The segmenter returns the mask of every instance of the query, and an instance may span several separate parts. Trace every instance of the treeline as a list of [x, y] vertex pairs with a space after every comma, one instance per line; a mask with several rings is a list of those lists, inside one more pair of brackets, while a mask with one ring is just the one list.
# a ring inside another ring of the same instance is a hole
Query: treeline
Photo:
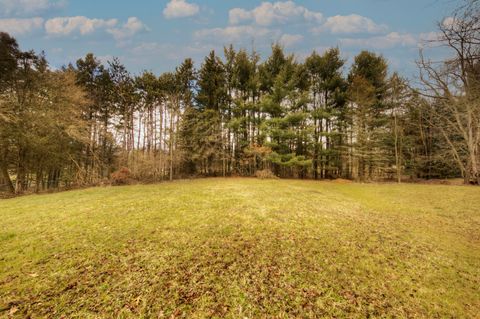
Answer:
[[226, 47], [221, 57], [212, 51], [197, 70], [191, 59], [186, 59], [175, 71], [157, 75], [147, 71], [135, 77], [116, 59], [104, 65], [91, 54], [60, 70], [51, 70], [43, 54], [21, 51], [15, 39], [4, 33], [0, 33], [0, 183], [11, 192], [20, 193], [28, 189], [39, 190], [106, 183], [112, 176], [121, 183], [123, 178], [151, 181], [197, 176], [253, 176], [257, 174], [273, 174], [280, 177], [321, 179], [342, 178], [363, 181], [463, 177], [466, 183], [480, 183], [480, 118], [479, 11], [474, 1], [470, 6], [460, 9], [448, 23], [441, 24], [437, 42], [450, 47], [452, 55], [446, 60], [433, 62], [421, 57], [419, 63], [422, 85], [413, 87], [396, 73], [389, 74], [388, 63], [382, 56], [366, 51], [359, 53], [348, 70], [339, 48], [333, 48], [321, 54], [314, 52], [302, 62], [291, 55], [286, 55], [281, 46], [273, 44], [271, 55], [263, 61], [255, 51]]

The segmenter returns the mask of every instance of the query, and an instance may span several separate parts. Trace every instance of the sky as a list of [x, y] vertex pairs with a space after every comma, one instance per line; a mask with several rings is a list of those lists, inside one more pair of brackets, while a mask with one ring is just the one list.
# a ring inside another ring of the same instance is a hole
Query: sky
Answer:
[[264, 57], [268, 56], [272, 43], [280, 43], [288, 53], [295, 54], [300, 62], [314, 50], [320, 53], [331, 47], [339, 47], [344, 58], [351, 63], [355, 55], [362, 50], [370, 50], [383, 55], [389, 61], [391, 73], [396, 71], [409, 78], [417, 73], [415, 63], [419, 56], [419, 50], [427, 40], [435, 36], [437, 24], [447, 18], [459, 1], [451, 0], [319, 0], [267, 1], [243, 0], [0, 0], [0, 31], [5, 31], [15, 36], [23, 50], [45, 51], [52, 67], [57, 68], [75, 61], [90, 52], [95, 54], [103, 63], [117, 56], [135, 75], [145, 70], [159, 73], [174, 70], [186, 57], [192, 57], [198, 68], [204, 58], [213, 48], [219, 54], [223, 54], [223, 46], [232, 44], [237, 48], [254, 49]]

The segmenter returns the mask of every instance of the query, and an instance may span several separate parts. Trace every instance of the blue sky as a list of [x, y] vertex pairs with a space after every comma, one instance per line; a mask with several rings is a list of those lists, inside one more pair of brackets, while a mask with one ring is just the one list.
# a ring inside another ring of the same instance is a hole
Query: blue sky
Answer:
[[220, 52], [223, 46], [230, 43], [250, 50], [253, 46], [263, 57], [267, 56], [272, 42], [280, 42], [288, 52], [295, 53], [300, 61], [314, 50], [321, 52], [332, 46], [339, 46], [344, 57], [349, 61], [363, 48], [383, 54], [390, 61], [391, 71], [398, 71], [405, 76], [412, 77], [416, 72], [414, 62], [417, 58], [422, 40], [434, 36], [437, 23], [447, 16], [458, 2], [451, 0], [310, 0], [300, 1], [206, 0], [0, 0], [0, 30], [9, 32], [15, 36], [23, 49], [44, 50], [53, 67], [59, 67], [92, 52], [103, 61], [117, 57], [135, 74], [147, 69], [157, 73], [173, 70], [185, 57], [192, 57], [198, 67], [204, 57], [212, 48]]

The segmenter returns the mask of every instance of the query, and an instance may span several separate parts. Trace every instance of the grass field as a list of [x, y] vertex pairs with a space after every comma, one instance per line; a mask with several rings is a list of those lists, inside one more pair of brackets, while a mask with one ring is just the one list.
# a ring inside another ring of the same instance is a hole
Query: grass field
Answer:
[[306, 181], [239, 179], [204, 179], [155, 185], [97, 188], [46, 195], [31, 196], [0, 201], [0, 317], [97, 318], [149, 318], [178, 317], [193, 318], [216, 317], [220, 318], [367, 317], [480, 318], [480, 188], [432, 185], [369, 185]]

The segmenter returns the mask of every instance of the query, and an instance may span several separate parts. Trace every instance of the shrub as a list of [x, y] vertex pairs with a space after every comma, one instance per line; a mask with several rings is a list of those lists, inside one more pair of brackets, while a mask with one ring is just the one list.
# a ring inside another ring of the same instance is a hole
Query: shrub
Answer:
[[260, 179], [277, 179], [278, 177], [269, 169], [266, 169], [262, 170], [256, 171], [255, 176]]
[[112, 173], [111, 176], [112, 185], [125, 185], [129, 184], [131, 180], [130, 175], [131, 177], [131, 173], [129, 169], [125, 167], [122, 167], [122, 168]]

